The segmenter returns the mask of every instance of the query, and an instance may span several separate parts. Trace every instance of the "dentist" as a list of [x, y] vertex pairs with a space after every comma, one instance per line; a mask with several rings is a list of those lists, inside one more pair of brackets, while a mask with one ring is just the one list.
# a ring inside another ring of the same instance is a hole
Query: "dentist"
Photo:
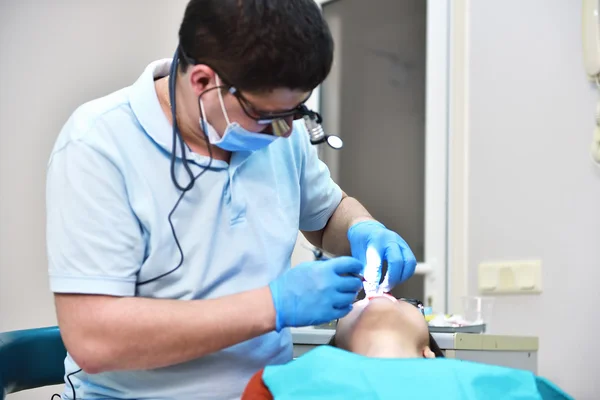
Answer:
[[[293, 357], [290, 328], [323, 323], [346, 315], [363, 283], [354, 275], [365, 273], [375, 290], [386, 291], [413, 275], [416, 261], [409, 247], [400, 236], [373, 219], [357, 200], [347, 196], [332, 180], [327, 167], [320, 161], [301, 120], [309, 94], [329, 74], [333, 53], [333, 40], [314, 0], [190, 0], [179, 29], [179, 44], [174, 58], [152, 62], [131, 86], [81, 105], [66, 122], [51, 153], [47, 173], [47, 242], [50, 284], [54, 295], [59, 326], [67, 349], [64, 398], [165, 399], [238, 399], [251, 375], [268, 364], [285, 363]], [[290, 259], [299, 229], [313, 245], [340, 256], [327, 261], [308, 262], [290, 269]], [[381, 260], [388, 260], [388, 274], [378, 289]]]

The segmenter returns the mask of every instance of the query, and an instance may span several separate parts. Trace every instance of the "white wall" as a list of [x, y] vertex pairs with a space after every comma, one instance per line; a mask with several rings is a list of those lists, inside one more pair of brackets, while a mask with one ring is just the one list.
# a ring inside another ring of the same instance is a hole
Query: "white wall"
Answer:
[[536, 335], [540, 337], [539, 372], [555, 381], [578, 399], [597, 399], [600, 395], [600, 376], [597, 369], [600, 352], [598, 344], [600, 295], [600, 169], [591, 165], [589, 154], [594, 124], [594, 113], [598, 92], [585, 78], [581, 50], [581, 1], [550, 0], [508, 1], [472, 0], [469, 9], [468, 44], [469, 50], [468, 121], [470, 142], [468, 155], [469, 175], [469, 222], [468, 226], [469, 292], [477, 293], [477, 264], [485, 260], [541, 258], [543, 262], [543, 293], [538, 296], [505, 296], [497, 299], [493, 325], [501, 333]]
[[[81, 103], [132, 83], [151, 60], [173, 55], [177, 41], [177, 31], [187, 0], [105, 0], [100, 2], [69, 0], [1, 0], [0, 5], [0, 158], [0, 331], [52, 325], [56, 323], [52, 298], [48, 285], [45, 247], [45, 168], [52, 145], [68, 115]], [[14, 395], [11, 399], [48, 398], [55, 389], [42, 389]]]
[[[146, 0], [131, 0], [125, 3], [115, 0], [98, 3], [69, 0], [47, 2], [39, 0], [11, 0], [0, 2], [0, 76], [6, 77], [0, 85], [0, 240], [0, 331], [56, 324], [51, 295], [48, 289], [44, 226], [45, 222], [45, 169], [50, 150], [61, 127], [75, 107], [83, 102], [130, 84], [136, 79], [148, 62], [157, 58], [170, 57], [175, 49], [178, 25], [187, 1]], [[312, 259], [312, 253], [299, 245], [292, 258], [294, 264]], [[298, 242], [310, 246], [300, 234]]]
[[[540, 336], [540, 373], [554, 380], [579, 399], [593, 399], [600, 389], [595, 370], [600, 354], [595, 340], [600, 324], [590, 316], [598, 316], [600, 269], [600, 169], [590, 166], [588, 154], [597, 92], [584, 80], [580, 40], [580, 2], [559, 0], [471, 1], [468, 38], [470, 70], [468, 120], [470, 126], [468, 224], [469, 292], [476, 293], [477, 264], [483, 260], [542, 257], [544, 292], [541, 296], [500, 298], [497, 303], [494, 326], [501, 332]], [[131, 83], [149, 61], [173, 54], [177, 28], [186, 1], [146, 0], [83, 2], [72, 0], [3, 0], [0, 4], [0, 150], [0, 331], [55, 324], [56, 320], [46, 275], [44, 190], [45, 168], [50, 148], [67, 116], [79, 103]], [[54, 390], [42, 390], [13, 395], [11, 399], [47, 398]], [[294, 263], [311, 258], [305, 252], [295, 253]]]

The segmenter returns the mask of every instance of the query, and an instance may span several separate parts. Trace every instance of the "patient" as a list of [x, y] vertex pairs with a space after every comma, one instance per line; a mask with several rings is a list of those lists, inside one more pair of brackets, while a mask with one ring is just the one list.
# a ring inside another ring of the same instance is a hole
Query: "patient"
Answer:
[[422, 305], [410, 300], [396, 299], [392, 295], [385, 294], [359, 301], [355, 303], [352, 311], [345, 317], [338, 321], [336, 332], [329, 345], [369, 357], [382, 358], [428, 358], [443, 357], [443, 354], [429, 333], [428, 326], [422, 314]]
[[[348, 315], [338, 321], [336, 332], [328, 345], [346, 351], [370, 358], [398, 359], [415, 358], [428, 358], [443, 357], [443, 354], [429, 333], [428, 327], [421, 310], [416, 303], [395, 298], [386, 294], [356, 302]], [[262, 380], [263, 369], [252, 377], [242, 396], [242, 400], [250, 400], [273, 399], [272, 395]], [[322, 359], [323, 365], [335, 365], [328, 362], [332, 360]]]
[[269, 366], [255, 374], [248, 384], [241, 400], [292, 399], [398, 399], [495, 400], [520, 399], [559, 400], [574, 400], [551, 382], [528, 371], [444, 357], [439, 348], [428, 332], [428, 327], [419, 309], [411, 301], [394, 299], [388, 296], [379, 296], [368, 300], [359, 301], [345, 318], [339, 320], [336, 332], [329, 346], [318, 346], [295, 360], [283, 365]]

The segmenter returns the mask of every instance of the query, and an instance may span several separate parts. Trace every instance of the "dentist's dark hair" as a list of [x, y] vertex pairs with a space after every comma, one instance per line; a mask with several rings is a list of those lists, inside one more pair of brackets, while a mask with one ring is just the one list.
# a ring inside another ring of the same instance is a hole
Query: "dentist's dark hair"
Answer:
[[280, 88], [309, 91], [319, 85], [328, 75], [332, 66], [334, 45], [331, 33], [315, 0], [189, 0], [179, 31], [179, 57], [181, 70], [185, 72], [189, 64], [185, 59], [184, 54], [197, 64], [205, 64], [213, 68], [227, 85], [235, 85], [238, 90], [258, 93]]

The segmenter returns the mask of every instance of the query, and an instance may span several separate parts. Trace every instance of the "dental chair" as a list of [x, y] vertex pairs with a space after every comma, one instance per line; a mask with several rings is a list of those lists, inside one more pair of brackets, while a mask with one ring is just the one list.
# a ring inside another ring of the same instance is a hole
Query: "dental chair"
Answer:
[[66, 355], [66, 349], [63, 343], [58, 327], [45, 327], [43, 328], [29, 329], [0, 333], [0, 400], [4, 400], [8, 394], [30, 389], [64, 383], [64, 362]]

